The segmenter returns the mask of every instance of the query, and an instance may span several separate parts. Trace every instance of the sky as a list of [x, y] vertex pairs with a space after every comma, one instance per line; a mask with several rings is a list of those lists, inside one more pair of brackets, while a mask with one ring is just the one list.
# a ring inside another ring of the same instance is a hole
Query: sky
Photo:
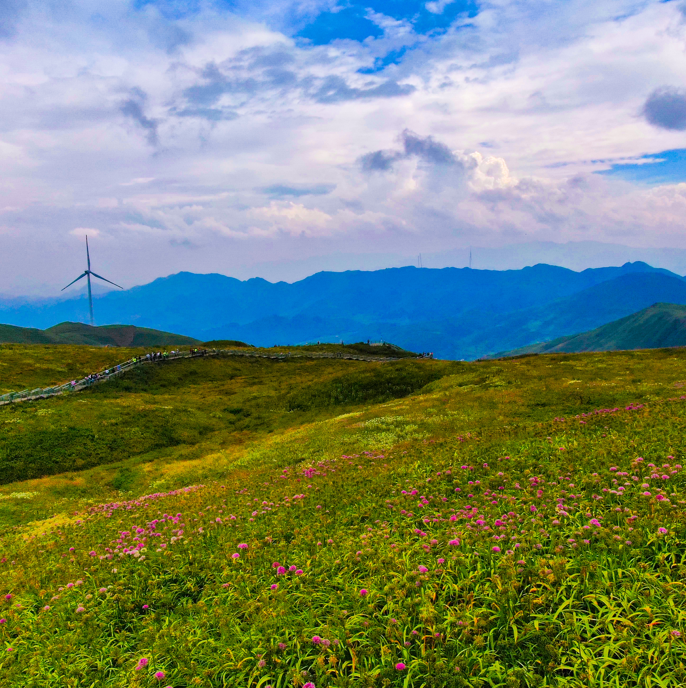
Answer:
[[415, 262], [418, 254], [465, 262], [469, 245], [488, 255], [525, 255], [536, 263], [537, 247], [558, 244], [582, 250], [590, 242], [616, 246], [619, 255], [669, 256], [686, 248], [686, 1], [628, 0], [270, 0], [2, 0], [0, 12], [0, 295], [55, 295], [85, 268], [84, 236], [88, 235], [95, 272], [128, 288], [180, 270], [223, 273], [241, 278], [296, 279], [321, 269], [374, 268]]

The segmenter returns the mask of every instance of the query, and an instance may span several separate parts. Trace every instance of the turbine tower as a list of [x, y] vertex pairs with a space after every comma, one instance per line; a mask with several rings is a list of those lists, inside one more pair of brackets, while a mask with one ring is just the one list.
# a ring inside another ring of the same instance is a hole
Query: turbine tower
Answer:
[[95, 277], [111, 284], [121, 289], [124, 288], [91, 271], [90, 258], [89, 253], [88, 240], [86, 235], [87, 261], [87, 270], [60, 291], [63, 291], [84, 277], [87, 277], [88, 287], [88, 293], [90, 317], [90, 325], [94, 327], [94, 321], [92, 297], [91, 284], [91, 275]]

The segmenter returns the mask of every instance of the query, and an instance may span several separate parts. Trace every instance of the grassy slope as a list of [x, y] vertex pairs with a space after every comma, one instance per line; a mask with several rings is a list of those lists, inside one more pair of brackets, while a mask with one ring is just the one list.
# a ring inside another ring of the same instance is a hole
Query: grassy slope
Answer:
[[[133, 356], [143, 355], [150, 350], [146, 347], [132, 347], [104, 348], [100, 346], [46, 345], [9, 344], [0, 344], [0, 394], [21, 389], [52, 386], [96, 372], [127, 360]], [[348, 353], [378, 356], [413, 357], [414, 354], [396, 348], [376, 347], [368, 347], [364, 345], [323, 345], [319, 346], [289, 347], [278, 347], [274, 349], [259, 349], [251, 346], [252, 353], [279, 353], [289, 351], [296, 353]], [[235, 348], [244, 348], [236, 345]], [[227, 342], [226, 347], [231, 348]]]
[[65, 322], [43, 330], [5, 325], [0, 325], [0, 343], [31, 344], [52, 344], [129, 347], [180, 346], [187, 346], [199, 343], [199, 340], [184, 336], [152, 329], [126, 325], [111, 325], [96, 327], [81, 323]]
[[[192, 407], [211, 418], [199, 397], [227, 398], [273, 388], [270, 399], [281, 406], [279, 418], [302, 412], [301, 418], [256, 430], [244, 442], [202, 449], [189, 459], [151, 456], [0, 488], [0, 517], [7, 526], [0, 542], [0, 572], [11, 599], [4, 604], [0, 643], [13, 649], [0, 657], [5, 683], [12, 686], [156, 685], [152, 672], [165, 671], [164, 686], [290, 686], [312, 681], [318, 686], [375, 686], [682, 685], [686, 679], [684, 640], [671, 631], [686, 632], [683, 497], [684, 424], [686, 408], [679, 395], [686, 378], [686, 353], [665, 351], [539, 357], [471, 364], [411, 361], [387, 366], [400, 371], [410, 364], [441, 376], [410, 396], [355, 406], [355, 394], [368, 387], [392, 396], [388, 377], [374, 385], [358, 384], [374, 371], [354, 362], [317, 361], [308, 369], [282, 364], [259, 370], [246, 362], [241, 375], [230, 377], [230, 368], [198, 368]], [[170, 365], [112, 391], [92, 390], [83, 406], [92, 414], [112, 400], [168, 404]], [[136, 494], [165, 492], [192, 483], [204, 488], [137, 501]], [[276, 575], [275, 561], [302, 571]], [[610, 413], [577, 415], [595, 408], [618, 409]], [[97, 502], [132, 501], [102, 510]], [[151, 660], [147, 668], [135, 670], [141, 656]], [[36, 415], [52, 403], [33, 406]], [[351, 397], [338, 405], [342, 389]], [[347, 384], [330, 382], [347, 374]], [[313, 644], [314, 635], [332, 642]]]
[[210, 348], [228, 349], [243, 348], [255, 348], [251, 345], [241, 341], [235, 340], [211, 340], [206, 342], [203, 342], [203, 346]]
[[111, 348], [47, 344], [49, 345], [3, 344], [0, 347], [0, 394], [27, 388], [46, 387], [63, 383], [106, 368], [147, 352], [145, 348]]
[[407, 394], [451, 370], [454, 364], [436, 361], [432, 367], [417, 361], [388, 364], [333, 360], [316, 361], [297, 359], [281, 362], [268, 359], [209, 359], [176, 361], [137, 369], [125, 376], [76, 394], [51, 399], [42, 404], [24, 403], [4, 407], [0, 427], [0, 484], [118, 461], [131, 457], [163, 456], [171, 460], [179, 456], [198, 455], [199, 444], [205, 452], [244, 443], [247, 439], [337, 413], [356, 404], [390, 399]]
[[537, 344], [511, 351], [503, 355], [519, 355], [529, 353], [550, 353], [629, 350], [686, 346], [686, 307], [676, 304], [658, 303], [643, 310], [590, 331]]
[[0, 324], [0, 342], [4, 342], [22, 344], [47, 344], [54, 343], [53, 338], [43, 330], [32, 328], [27, 328], [3, 324]]

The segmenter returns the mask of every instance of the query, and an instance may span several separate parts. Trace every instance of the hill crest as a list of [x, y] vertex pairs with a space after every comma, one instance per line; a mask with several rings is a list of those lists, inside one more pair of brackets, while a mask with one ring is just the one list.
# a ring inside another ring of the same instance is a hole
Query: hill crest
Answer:
[[0, 324], [0, 343], [41, 344], [78, 344], [94, 346], [133, 347], [180, 346], [198, 344], [199, 340], [193, 338], [153, 329], [127, 325], [113, 325], [95, 326], [74, 322], [64, 322], [44, 330]]

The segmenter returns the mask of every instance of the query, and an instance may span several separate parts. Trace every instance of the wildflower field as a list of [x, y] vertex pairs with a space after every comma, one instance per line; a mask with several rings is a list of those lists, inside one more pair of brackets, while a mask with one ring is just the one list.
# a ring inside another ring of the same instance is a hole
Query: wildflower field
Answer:
[[[477, 686], [681, 686], [686, 684], [686, 564], [685, 489], [686, 351], [676, 350], [545, 356], [470, 363], [410, 360], [387, 364], [346, 361], [287, 362], [186, 361], [156, 368], [68, 397], [0, 408], [1, 469], [29, 478], [0, 486], [0, 674], [3, 686], [128, 687], [234, 686], [259, 688]], [[131, 444], [112, 459], [105, 449], [116, 421], [140, 429], [163, 426], [156, 413], [187, 434], [157, 447]], [[81, 457], [82, 470], [50, 471], [50, 451], [71, 447], [57, 462], [78, 461], [78, 445], [59, 433], [63, 427], [90, 428], [99, 458]], [[42, 430], [44, 456], [16, 439]], [[225, 409], [249, 409], [249, 417]]]

